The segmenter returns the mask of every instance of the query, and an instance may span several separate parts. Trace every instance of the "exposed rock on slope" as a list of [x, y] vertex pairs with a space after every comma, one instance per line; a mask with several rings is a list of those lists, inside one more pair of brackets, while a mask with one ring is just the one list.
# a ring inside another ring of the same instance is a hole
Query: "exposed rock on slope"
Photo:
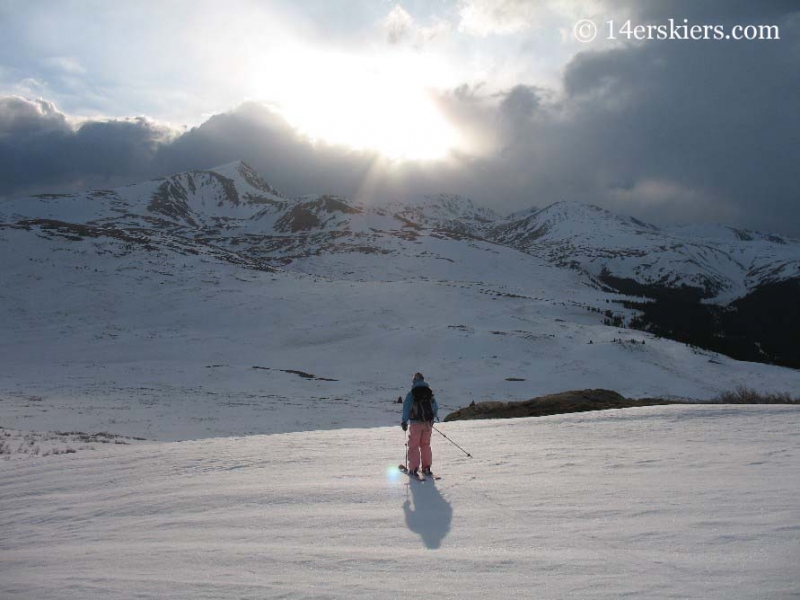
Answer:
[[591, 389], [587, 390], [570, 391], [535, 398], [519, 402], [504, 402], [492, 401], [477, 403], [450, 413], [444, 421], [487, 419], [534, 417], [576, 412], [672, 404], [674, 402], [663, 400], [635, 400], [627, 399], [615, 392], [601, 389]]

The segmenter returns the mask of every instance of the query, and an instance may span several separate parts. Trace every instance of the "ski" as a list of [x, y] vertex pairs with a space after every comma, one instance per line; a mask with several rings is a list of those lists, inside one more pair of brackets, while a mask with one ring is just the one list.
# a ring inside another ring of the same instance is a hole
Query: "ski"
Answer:
[[398, 466], [399, 470], [407, 475], [411, 478], [413, 478], [423, 482], [427, 479], [432, 479], [437, 481], [441, 479], [441, 476], [433, 475], [427, 476], [422, 473], [418, 473], [417, 477], [413, 477], [409, 472], [405, 465], [401, 464]]
[[417, 475], [412, 475], [405, 465], [400, 464], [402, 465], [398, 465], [399, 470], [405, 474], [411, 479], [423, 482], [425, 481], [425, 476], [419, 472]]

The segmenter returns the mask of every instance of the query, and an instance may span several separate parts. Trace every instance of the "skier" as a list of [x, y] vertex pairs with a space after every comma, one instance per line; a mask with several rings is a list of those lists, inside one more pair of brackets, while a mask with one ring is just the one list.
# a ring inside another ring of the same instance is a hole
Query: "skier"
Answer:
[[431, 476], [432, 454], [430, 444], [434, 420], [437, 416], [438, 406], [428, 383], [424, 381], [424, 376], [418, 372], [413, 377], [412, 387], [406, 396], [403, 405], [401, 428], [405, 431], [409, 430], [408, 441], [408, 470], [410, 475], [417, 477], [421, 462], [422, 472], [425, 476]]

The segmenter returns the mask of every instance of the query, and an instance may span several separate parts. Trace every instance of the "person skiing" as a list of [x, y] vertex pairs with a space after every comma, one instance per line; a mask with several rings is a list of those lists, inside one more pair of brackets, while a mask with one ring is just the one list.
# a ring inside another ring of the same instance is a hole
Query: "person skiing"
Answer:
[[431, 476], [432, 452], [430, 444], [433, 428], [433, 422], [438, 412], [438, 406], [431, 389], [421, 373], [417, 372], [413, 377], [412, 387], [406, 396], [403, 405], [401, 426], [404, 431], [409, 431], [408, 438], [408, 470], [410, 475], [417, 477], [421, 463], [423, 475]]

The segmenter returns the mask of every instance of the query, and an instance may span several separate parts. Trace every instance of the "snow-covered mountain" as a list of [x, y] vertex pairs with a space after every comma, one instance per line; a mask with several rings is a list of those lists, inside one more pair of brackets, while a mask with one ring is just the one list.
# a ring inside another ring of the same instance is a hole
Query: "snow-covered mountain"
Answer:
[[454, 195], [358, 202], [326, 194], [288, 199], [242, 162], [116, 189], [0, 202], [0, 529], [3, 533], [0, 591], [2, 598], [193, 598], [290, 597], [394, 598], [409, 593], [451, 598], [516, 597], [790, 597], [796, 588], [796, 507], [797, 407], [665, 406], [505, 421], [441, 423], [441, 431], [471, 451], [473, 459], [436, 435], [433, 463], [442, 481], [408, 482], [398, 474], [404, 451], [397, 397], [407, 391], [414, 371], [423, 371], [436, 392], [441, 416], [472, 401], [521, 399], [570, 389], [607, 388], [629, 396], [704, 399], [738, 386], [795, 394], [800, 387], [800, 370], [742, 361], [608, 322], [638, 314], [614, 285], [696, 285], [721, 300], [797, 278], [798, 242], [723, 228], [658, 228], [587, 206], [559, 204], [502, 217]]
[[800, 242], [793, 239], [720, 226], [660, 228], [633, 218], [620, 216], [595, 206], [560, 202], [520, 217], [516, 216], [494, 226], [487, 237], [493, 240], [546, 258], [554, 264], [581, 269], [597, 278], [606, 274], [617, 278], [630, 279], [640, 284], [673, 287], [685, 286], [702, 290], [703, 296], [718, 302], [727, 303], [765, 284], [800, 278]]
[[697, 288], [705, 298], [726, 304], [765, 284], [800, 278], [800, 241], [725, 227], [683, 227], [661, 228], [590, 205], [562, 202], [503, 218], [463, 197], [445, 194], [398, 199], [378, 199], [368, 205], [332, 195], [317, 195], [288, 199], [242, 161], [209, 170], [189, 172], [117, 190], [94, 191], [87, 194], [45, 195], [0, 203], [0, 220], [4, 227], [24, 227], [81, 237], [115, 237], [136, 243], [156, 245], [169, 244], [163, 233], [194, 244], [198, 252], [221, 252], [238, 264], [284, 265], [288, 261], [327, 252], [393, 254], [406, 251], [408, 245], [396, 241], [413, 241], [422, 229], [444, 238], [485, 240], [546, 259], [552, 265], [580, 270], [591, 280], [608, 275], [647, 285]]
[[[486, 399], [516, 399], [580, 388], [607, 388], [631, 397], [709, 398], [738, 384], [775, 391], [800, 389], [800, 371], [738, 361], [641, 332], [608, 325], [638, 314], [613, 285], [628, 278], [644, 285], [695, 285], [732, 299], [763, 283], [796, 278], [800, 248], [797, 241], [725, 229], [661, 229], [584, 205], [556, 204], [503, 218], [463, 197], [447, 195], [355, 201], [327, 194], [288, 198], [242, 162], [204, 171], [194, 171], [118, 189], [17, 199], [0, 203], [0, 362], [0, 424], [18, 429], [98, 431], [163, 439], [300, 430], [395, 422], [397, 415], [392, 401], [406, 388], [408, 375], [420, 369], [430, 375], [444, 411]], [[304, 408], [286, 412], [285, 404]]]

